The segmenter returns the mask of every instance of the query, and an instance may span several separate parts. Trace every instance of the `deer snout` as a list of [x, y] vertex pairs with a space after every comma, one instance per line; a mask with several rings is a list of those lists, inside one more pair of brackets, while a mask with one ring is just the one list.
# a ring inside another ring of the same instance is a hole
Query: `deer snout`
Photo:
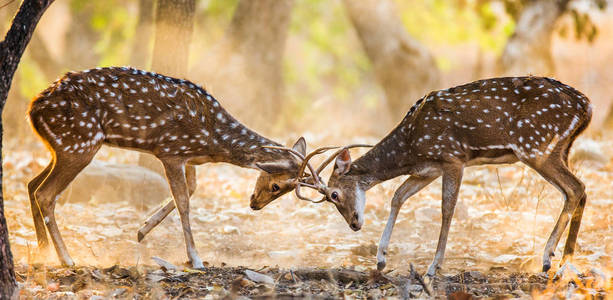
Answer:
[[358, 214], [356, 213], [354, 213], [350, 224], [350, 228], [355, 231], [359, 231], [361, 228], [363, 222], [359, 218]]
[[254, 201], [255, 197], [255, 194], [252, 194], [250, 200], [250, 208], [253, 210], [259, 210], [263, 207], [261, 207], [257, 204], [258, 203]]

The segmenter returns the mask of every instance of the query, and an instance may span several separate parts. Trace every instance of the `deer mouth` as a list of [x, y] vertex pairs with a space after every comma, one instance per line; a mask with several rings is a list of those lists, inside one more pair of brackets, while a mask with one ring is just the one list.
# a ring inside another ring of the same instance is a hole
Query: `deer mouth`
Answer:
[[251, 195], [250, 204], [250, 208], [253, 210], [259, 210], [263, 208], [263, 206], [260, 206], [257, 202], [253, 201], [255, 200], [255, 194], [253, 194]]

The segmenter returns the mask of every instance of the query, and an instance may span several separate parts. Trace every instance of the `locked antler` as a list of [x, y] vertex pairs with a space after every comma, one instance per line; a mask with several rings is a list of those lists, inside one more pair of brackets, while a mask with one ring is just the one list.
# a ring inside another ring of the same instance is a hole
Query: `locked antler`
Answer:
[[[326, 200], [325, 199], [319, 200], [313, 200], [309, 198], [302, 195], [299, 189], [303, 186], [311, 188], [317, 190], [321, 193], [325, 193], [326, 186], [321, 179], [318, 174], [310, 164], [309, 160], [316, 155], [321, 154], [329, 150], [338, 148], [340, 148], [336, 146], [328, 147], [322, 147], [315, 150], [309, 153], [306, 157], [294, 149], [280, 146], [263, 146], [266, 148], [281, 150], [287, 151], [293, 154], [297, 157], [303, 161], [299, 169], [298, 175], [296, 179], [297, 183], [295, 190], [296, 195], [299, 199], [316, 203], [320, 203]], [[311, 173], [307, 176], [304, 174], [307, 167], [308, 167]], [[306, 182], [309, 178], [313, 178], [313, 184]]]

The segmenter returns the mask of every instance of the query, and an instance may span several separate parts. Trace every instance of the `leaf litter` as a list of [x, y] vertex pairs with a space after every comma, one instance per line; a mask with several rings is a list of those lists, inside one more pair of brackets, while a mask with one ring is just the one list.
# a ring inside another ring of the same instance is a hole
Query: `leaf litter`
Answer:
[[[70, 253], [80, 267], [60, 268], [55, 253], [37, 254], [26, 183], [47, 165], [48, 154], [43, 147], [33, 142], [29, 149], [8, 145], [4, 160], [5, 207], [12, 248], [24, 296], [37, 298], [51, 296], [140, 298], [211, 297], [235, 295], [317, 295], [325, 297], [387, 297], [424, 296], [409, 267], [409, 261], [416, 267], [415, 273], [424, 274], [434, 254], [440, 223], [440, 179], [404, 203], [398, 218], [387, 255], [386, 280], [344, 281], [329, 277], [312, 280], [292, 270], [308, 269], [337, 274], [342, 270], [360, 273], [359, 278], [370, 278], [376, 263], [376, 246], [387, 220], [392, 195], [404, 178], [397, 178], [377, 186], [367, 193], [366, 220], [361, 232], [352, 232], [333, 206], [304, 203], [293, 196], [285, 196], [258, 212], [248, 209], [248, 200], [258, 172], [221, 164], [211, 164], [198, 168], [198, 188], [191, 201], [192, 230], [200, 256], [207, 261], [205, 271], [194, 271], [184, 267], [186, 259], [180, 221], [174, 211], [140, 243], [136, 242], [136, 232], [150, 213], [128, 199], [106, 202], [99, 199], [94, 202], [57, 204], [56, 213], [59, 226]], [[608, 187], [613, 178], [612, 142], [604, 139], [581, 137], [576, 143], [581, 150], [579, 158], [573, 156], [575, 173], [586, 183], [588, 197], [573, 265], [579, 272], [554, 281], [544, 273], [539, 273], [544, 244], [562, 206], [561, 194], [523, 164], [473, 167], [466, 170], [448, 241], [443, 273], [434, 283], [434, 295], [448, 295], [460, 291], [476, 296], [505, 295], [509, 297], [528, 297], [565, 294], [571, 289], [574, 294], [602, 295], [612, 290], [613, 216], [604, 212], [613, 211], [613, 191]], [[130, 152], [106, 148], [95, 158], [114, 163], [133, 163], [138, 157]], [[255, 282], [249, 279], [246, 269], [273, 278], [275, 285]], [[596, 163], [581, 161], [595, 145], [599, 145]], [[565, 239], [566, 232], [554, 256], [554, 266], [558, 266]], [[178, 269], [160, 268], [150, 257], [157, 257]]]

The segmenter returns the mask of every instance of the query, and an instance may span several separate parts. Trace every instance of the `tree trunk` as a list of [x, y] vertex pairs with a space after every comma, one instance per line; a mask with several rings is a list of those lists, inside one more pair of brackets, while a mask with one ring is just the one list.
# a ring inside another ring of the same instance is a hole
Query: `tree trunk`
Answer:
[[[155, 37], [152, 61], [152, 69], [156, 72], [174, 77], [185, 78], [187, 74], [189, 51], [193, 29], [195, 10], [195, 0], [157, 0], [155, 18]], [[162, 164], [151, 155], [145, 154], [140, 154], [138, 164], [151, 170], [163, 175], [164, 171]], [[146, 43], [141, 40], [140, 43]]]
[[157, 72], [176, 77], [185, 77], [187, 72], [188, 64], [189, 50], [193, 30], [195, 9], [195, 0], [157, 0], [155, 38], [152, 62], [152, 69]]
[[550, 76], [554, 74], [555, 68], [551, 54], [551, 39], [554, 28], [556, 22], [566, 9], [568, 4], [569, 0], [537, 0], [528, 2], [521, 12], [516, 25], [515, 31], [508, 41], [504, 49], [499, 63], [500, 71], [505, 75], [513, 76], [530, 74], [541, 76]]
[[[265, 132], [275, 123], [281, 110], [283, 95], [282, 64], [285, 45], [293, 4], [293, 0], [241, 0], [238, 4], [230, 25], [222, 41], [218, 43], [202, 62], [192, 70], [193, 77], [206, 83], [213, 94], [223, 102], [226, 107], [237, 117], [257, 130]], [[255, 107], [262, 108], [254, 111]]]
[[151, 43], [150, 43], [153, 32], [154, 12], [154, 1], [148, 0], [139, 0], [139, 4], [138, 19], [132, 46], [130, 62], [132, 66], [142, 69], [147, 69], [151, 50]]
[[363, 0], [357, 1], [345, 0], [344, 3], [349, 16], [356, 30], [363, 47], [373, 66], [376, 79], [383, 89], [385, 94], [389, 111], [395, 121], [400, 120], [408, 110], [410, 106], [427, 92], [438, 86], [440, 74], [433, 58], [428, 49], [412, 38], [405, 29], [400, 19], [396, 13], [396, 9], [392, 1], [386, 0]]
[[[10, 86], [18, 64], [39, 20], [44, 12], [54, 0], [25, 0], [22, 4], [14, 19], [11, 27], [5, 37], [4, 41], [0, 42], [0, 113], [4, 108]], [[10, 248], [7, 225], [4, 215], [4, 200], [2, 190], [2, 159], [0, 155], [0, 299], [9, 299], [14, 296], [17, 287], [16, 282], [12, 254]], [[2, 137], [3, 135], [2, 120], [0, 116], [0, 154], [2, 149]]]

